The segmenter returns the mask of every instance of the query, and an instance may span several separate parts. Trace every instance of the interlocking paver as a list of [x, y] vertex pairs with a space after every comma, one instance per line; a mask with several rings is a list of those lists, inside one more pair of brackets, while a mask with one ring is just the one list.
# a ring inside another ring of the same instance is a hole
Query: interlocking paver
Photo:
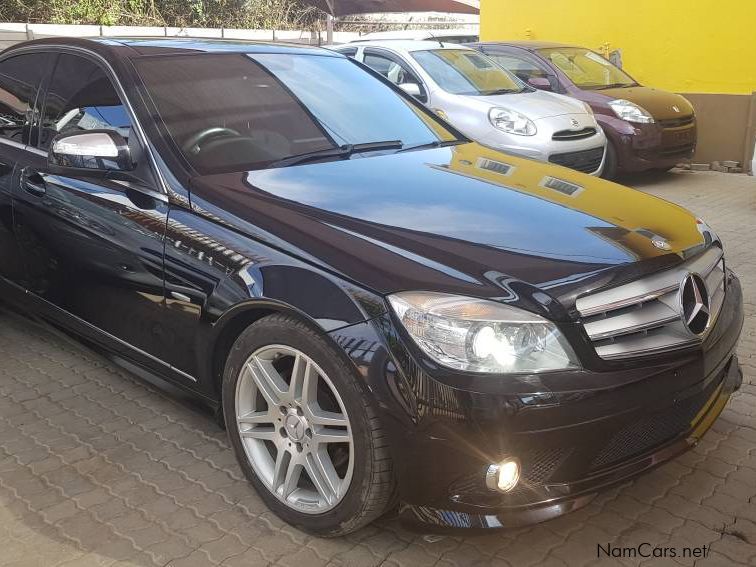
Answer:
[[350, 537], [334, 540], [319, 539], [296, 531], [271, 514], [245, 481], [221, 430], [207, 414], [189, 408], [58, 333], [0, 309], [0, 566], [186, 566], [197, 565], [306, 567], [328, 565], [438, 566], [499, 565], [503, 567], [585, 565], [693, 565], [693, 559], [597, 558], [595, 545], [636, 546], [644, 541], [663, 546], [710, 546], [707, 557], [696, 561], [696, 566], [756, 565], [756, 291], [756, 231], [751, 230], [756, 216], [756, 179], [710, 172], [677, 173], [664, 177], [642, 177], [631, 181], [640, 189], [680, 203], [704, 217], [725, 241], [728, 263], [741, 275], [747, 316], [739, 351], [744, 371], [744, 386], [697, 448], [648, 475], [604, 493], [581, 511], [542, 525], [477, 537], [459, 535], [428, 539], [407, 531], [389, 517]]

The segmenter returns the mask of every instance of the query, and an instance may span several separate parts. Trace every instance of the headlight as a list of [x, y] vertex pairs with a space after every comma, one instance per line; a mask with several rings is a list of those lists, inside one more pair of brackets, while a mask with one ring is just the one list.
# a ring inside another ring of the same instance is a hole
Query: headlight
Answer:
[[490, 373], [532, 373], [578, 367], [574, 354], [559, 330], [550, 322], [537, 315], [492, 301], [432, 292], [402, 292], [388, 297], [390, 305], [404, 327], [420, 349], [441, 365], [465, 371]]
[[594, 115], [594, 112], [592, 108], [587, 102], [581, 101], [584, 108], [587, 114], [592, 115]]
[[633, 123], [654, 123], [655, 121], [652, 115], [643, 108], [629, 101], [622, 99], [617, 99], [608, 103], [614, 112], [620, 119]]
[[505, 132], [518, 135], [528, 136], [532, 136], [537, 133], [537, 129], [534, 123], [526, 116], [518, 112], [508, 109], [499, 107], [493, 108], [489, 111], [489, 120], [494, 127]]

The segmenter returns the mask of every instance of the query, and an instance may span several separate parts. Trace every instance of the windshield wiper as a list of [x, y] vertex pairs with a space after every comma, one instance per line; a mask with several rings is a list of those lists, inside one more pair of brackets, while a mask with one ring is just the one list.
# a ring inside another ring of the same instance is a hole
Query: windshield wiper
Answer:
[[438, 140], [426, 143], [425, 143], [404, 147], [396, 153], [400, 153], [408, 151], [437, 148], [450, 146], [462, 144], [468, 142], [465, 140], [454, 139], [456, 140], [450, 140], [442, 141]]
[[630, 87], [637, 86], [637, 83], [615, 83], [613, 84], [605, 85], [594, 87], [593, 90], [604, 90], [614, 88]]
[[492, 96], [506, 94], [515, 94], [523, 92], [521, 89], [509, 89], [503, 88], [499, 89], [482, 93], [482, 96]]
[[354, 154], [376, 151], [394, 149], [402, 149], [404, 144], [399, 140], [384, 141], [355, 144], [348, 144], [337, 147], [320, 150], [287, 157], [271, 163], [268, 167], [284, 167], [322, 159], [338, 159], [347, 158]]

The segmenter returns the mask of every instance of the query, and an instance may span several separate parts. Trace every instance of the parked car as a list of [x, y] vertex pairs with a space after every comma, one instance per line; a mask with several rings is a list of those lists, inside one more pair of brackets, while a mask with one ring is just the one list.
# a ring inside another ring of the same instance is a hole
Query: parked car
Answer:
[[367, 33], [349, 43], [368, 41], [399, 40], [432, 40], [444, 42], [462, 44], [479, 42], [479, 34], [472, 32], [467, 29], [427, 29], [425, 30], [397, 30]]
[[336, 47], [336, 51], [360, 61], [415, 97], [439, 114], [470, 138], [489, 147], [544, 161], [548, 161], [594, 175], [601, 174], [605, 151], [606, 140], [589, 106], [564, 96], [537, 91], [501, 68], [489, 58], [464, 46], [414, 41], [386, 41]]
[[23, 311], [98, 346], [121, 364], [169, 382], [214, 408], [221, 417], [242, 470], [267, 505], [287, 522], [318, 535], [333, 536], [357, 530], [400, 502], [401, 518], [424, 528], [492, 528], [540, 522], [578, 508], [607, 486], [626, 481], [691, 447], [708, 429], [742, 379], [735, 351], [743, 319], [740, 281], [725, 265], [722, 243], [704, 223], [677, 205], [584, 174], [513, 156], [471, 142], [409, 95], [350, 59], [318, 48], [208, 40], [58, 38], [23, 43], [0, 54], [0, 112], [12, 122], [0, 130], [0, 298]]
[[574, 97], [590, 105], [609, 142], [603, 176], [611, 180], [619, 172], [634, 172], [652, 170], [667, 171], [682, 161], [692, 158], [697, 144], [696, 118], [693, 105], [681, 95], [641, 85], [623, 70], [617, 67], [600, 55], [586, 48], [553, 43], [531, 41], [478, 43], [472, 46], [490, 57], [533, 87]]

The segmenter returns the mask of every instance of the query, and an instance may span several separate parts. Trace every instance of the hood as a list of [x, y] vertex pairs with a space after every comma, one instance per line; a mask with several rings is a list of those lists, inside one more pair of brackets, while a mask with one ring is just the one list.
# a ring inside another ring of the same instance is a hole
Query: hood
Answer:
[[303, 165], [275, 169], [200, 177], [192, 181], [192, 205], [196, 211], [382, 294], [411, 289], [443, 291], [483, 297], [503, 297], [518, 293], [514, 288], [520, 284], [557, 298], [622, 277], [637, 277], [639, 271], [657, 269], [677, 262], [702, 247], [703, 239], [695, 218], [683, 208], [625, 187], [559, 167], [515, 157], [471, 143], [453, 147]]
[[588, 114], [580, 101], [561, 95], [537, 90], [532, 92], [528, 92], [490, 96], [465, 96], [466, 99], [472, 99], [487, 110], [492, 107], [503, 107], [514, 110], [523, 114], [532, 120], [536, 120], [569, 114]]
[[694, 113], [694, 109], [690, 102], [681, 95], [653, 88], [640, 86], [624, 87], [597, 91], [612, 100], [617, 99], [624, 99], [634, 103], [645, 109], [657, 120], [664, 120], [685, 117]]

